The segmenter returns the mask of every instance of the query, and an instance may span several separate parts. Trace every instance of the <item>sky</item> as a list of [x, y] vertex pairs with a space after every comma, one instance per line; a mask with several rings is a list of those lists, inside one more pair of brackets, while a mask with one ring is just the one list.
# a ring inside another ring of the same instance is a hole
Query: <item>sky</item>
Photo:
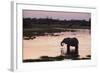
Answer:
[[35, 10], [23, 10], [23, 18], [50, 18], [54, 19], [67, 20], [87, 20], [88, 21], [90, 17], [91, 19], [91, 13], [77, 12], [64, 12], [58, 11], [60, 12], [56, 11], [41, 11], [37, 10], [39, 11]]

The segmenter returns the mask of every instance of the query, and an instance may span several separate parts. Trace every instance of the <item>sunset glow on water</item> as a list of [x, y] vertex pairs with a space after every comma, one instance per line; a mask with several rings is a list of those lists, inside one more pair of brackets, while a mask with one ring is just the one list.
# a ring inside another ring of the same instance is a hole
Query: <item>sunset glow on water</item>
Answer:
[[[58, 33], [54, 33], [59, 36], [52, 36], [48, 35], [47, 37], [47, 35], [43, 36], [37, 36], [35, 39], [31, 40], [23, 40], [23, 59], [37, 59], [41, 57], [39, 56], [50, 56], [55, 57], [53, 56], [58, 56], [62, 53], [60, 52], [62, 47], [63, 48], [64, 48], [64, 49], [66, 53], [66, 45], [63, 46], [63, 47], [60, 45], [61, 41], [65, 38], [70, 37], [74, 37], [78, 38], [79, 42], [79, 53], [80, 57], [86, 57], [86, 55], [91, 55], [91, 35], [89, 30], [87, 29], [75, 29], [78, 31], [72, 32], [67, 32], [69, 31]], [[70, 47], [73, 49], [74, 49], [74, 47]]]

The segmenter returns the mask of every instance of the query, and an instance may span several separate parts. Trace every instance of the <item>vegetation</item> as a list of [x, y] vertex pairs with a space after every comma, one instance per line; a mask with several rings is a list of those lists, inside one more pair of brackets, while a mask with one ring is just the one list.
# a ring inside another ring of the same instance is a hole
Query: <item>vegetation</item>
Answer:
[[[62, 55], [53, 57], [46, 56], [42, 56], [38, 59], [24, 59], [23, 61], [24, 63], [33, 62], [43, 62], [56, 61], [61, 61], [65, 59], [76, 60], [91, 60], [91, 57], [87, 57], [87, 56], [82, 58], [73, 56], [60, 56]], [[91, 55], [90, 54], [90, 56], [91, 56]]]
[[45, 33], [49, 33], [52, 34], [50, 33], [61, 32], [68, 31], [68, 29], [90, 29], [91, 23], [91, 19], [88, 20], [90, 21], [82, 20], [63, 20], [48, 18], [23, 18], [23, 35], [26, 36], [36, 36], [45, 35]]
[[34, 27], [32, 28], [37, 27], [48, 27], [46, 26], [51, 27], [49, 26], [58, 27], [62, 27], [66, 26], [68, 28], [72, 28], [74, 25], [74, 28], [77, 28], [75, 26], [80, 26], [81, 29], [82, 26], [86, 26], [90, 27], [91, 21], [91, 19], [88, 20], [90, 21], [82, 20], [61, 20], [57, 19], [45, 18], [38, 18], [40, 19], [34, 18], [23, 18], [23, 27], [26, 28], [30, 28]]

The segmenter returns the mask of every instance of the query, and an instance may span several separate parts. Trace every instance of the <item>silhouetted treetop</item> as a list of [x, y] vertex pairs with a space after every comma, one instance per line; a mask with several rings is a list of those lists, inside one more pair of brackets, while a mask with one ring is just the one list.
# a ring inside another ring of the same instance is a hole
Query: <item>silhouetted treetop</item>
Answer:
[[72, 25], [77, 26], [89, 26], [90, 28], [91, 23], [91, 19], [88, 20], [90, 21], [82, 20], [64, 20], [66, 19], [62, 20], [58, 19], [46, 18], [23, 18], [23, 27], [26, 28], [30, 28], [35, 26], [36, 25], [49, 25], [47, 26], [54, 25], [61, 25], [74, 26]]

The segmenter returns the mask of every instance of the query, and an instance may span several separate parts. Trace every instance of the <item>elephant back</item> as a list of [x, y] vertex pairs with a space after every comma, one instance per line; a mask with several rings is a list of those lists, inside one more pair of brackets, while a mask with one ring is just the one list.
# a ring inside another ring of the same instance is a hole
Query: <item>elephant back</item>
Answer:
[[77, 43], [75, 44], [79, 44], [79, 43], [78, 39], [74, 37], [73, 39], [72, 37], [72, 42]]

